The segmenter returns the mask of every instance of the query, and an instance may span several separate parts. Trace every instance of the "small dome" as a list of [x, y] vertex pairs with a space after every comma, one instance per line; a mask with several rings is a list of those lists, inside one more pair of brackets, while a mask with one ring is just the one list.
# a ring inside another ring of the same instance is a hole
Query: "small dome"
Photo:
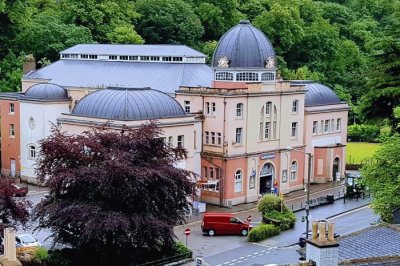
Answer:
[[271, 68], [276, 67], [276, 55], [271, 43], [265, 35], [260, 30], [256, 28], [247, 20], [241, 20], [240, 23], [229, 30], [222, 36], [213, 55], [212, 64], [213, 67], [223, 67], [223, 66], [227, 58], [229, 67], [234, 68], [266, 68], [267, 62], [273, 60]]
[[307, 91], [305, 95], [305, 105], [306, 107], [326, 105], [339, 104], [342, 102], [340, 100], [333, 90], [326, 86], [319, 83], [317, 83], [313, 81], [299, 81], [297, 82], [293, 82], [291, 83], [303, 84], [305, 85], [305, 89], [307, 89]]
[[99, 90], [94, 92], [86, 96], [79, 101], [73, 109], [72, 114], [80, 116], [108, 119], [125, 120], [137, 120], [156, 119], [170, 117], [177, 117], [184, 116], [185, 112], [179, 103], [174, 99], [168, 95], [162, 92], [148, 88], [107, 88], [109, 89]]
[[41, 83], [32, 86], [25, 92], [25, 96], [30, 98], [41, 99], [67, 99], [68, 97], [67, 90], [60, 86], [55, 84], [47, 83]]

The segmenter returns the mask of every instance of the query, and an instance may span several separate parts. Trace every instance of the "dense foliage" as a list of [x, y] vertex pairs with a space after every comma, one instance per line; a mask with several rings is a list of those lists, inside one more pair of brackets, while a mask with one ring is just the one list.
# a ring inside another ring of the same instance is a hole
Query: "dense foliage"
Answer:
[[275, 195], [267, 194], [260, 199], [258, 203], [258, 211], [262, 213], [263, 222], [267, 223], [271, 223], [277, 226], [279, 230], [283, 231], [294, 227], [296, 221], [296, 217], [292, 211], [287, 208], [283, 203], [282, 205], [282, 199]]
[[261, 224], [251, 229], [248, 236], [248, 241], [253, 242], [258, 242], [264, 240], [268, 238], [279, 234], [280, 233], [280, 229], [274, 225], [270, 224]]
[[82, 256], [93, 264], [102, 265], [107, 262], [116, 265], [124, 265], [158, 257], [175, 252], [174, 226], [184, 221], [183, 216], [188, 206], [187, 199], [192, 195], [193, 185], [190, 179], [190, 172], [173, 167], [178, 161], [186, 157], [186, 151], [180, 147], [174, 148], [167, 147], [159, 136], [160, 130], [152, 123], [141, 126], [138, 130], [128, 129], [120, 131], [108, 131], [104, 129], [96, 129], [80, 135], [66, 135], [57, 129], [41, 143], [41, 155], [37, 170], [43, 181], [46, 176], [50, 194], [49, 199], [38, 204], [35, 210], [35, 215], [38, 219], [40, 228], [49, 228], [56, 242], [70, 245], [77, 250], [76, 257]]
[[29, 209], [31, 205], [31, 202], [25, 199], [21, 198], [15, 198], [16, 189], [13, 185], [14, 179], [9, 178], [5, 177], [1, 177], [0, 180], [0, 236], [2, 236], [4, 227], [15, 226], [20, 224], [25, 225], [29, 220]]
[[362, 182], [364, 184], [369, 188], [373, 195], [373, 200], [372, 207], [381, 217], [386, 222], [391, 222], [393, 218], [392, 212], [400, 207], [400, 148], [400, 135], [395, 135], [390, 139], [381, 145], [381, 146], [375, 154], [375, 157], [372, 163], [365, 165], [362, 170], [363, 176], [364, 176]]

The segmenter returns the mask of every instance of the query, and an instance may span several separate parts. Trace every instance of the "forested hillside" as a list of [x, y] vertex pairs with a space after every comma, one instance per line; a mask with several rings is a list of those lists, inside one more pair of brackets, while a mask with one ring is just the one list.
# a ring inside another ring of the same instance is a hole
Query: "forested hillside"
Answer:
[[0, 0], [0, 91], [19, 91], [22, 72], [22, 58], [28, 54], [33, 54], [40, 67], [57, 60], [59, 51], [78, 43], [176, 43], [185, 44], [206, 53], [211, 58], [213, 50], [222, 34], [243, 19], [248, 19], [269, 37], [279, 57], [279, 67], [284, 79], [310, 79], [317, 80], [330, 86], [345, 100], [352, 106], [351, 119], [363, 120], [381, 120], [385, 118], [395, 129], [397, 122], [393, 110], [400, 102], [400, 4], [398, 0], [333, 0], [329, 1], [291, 0], [96, 0]]

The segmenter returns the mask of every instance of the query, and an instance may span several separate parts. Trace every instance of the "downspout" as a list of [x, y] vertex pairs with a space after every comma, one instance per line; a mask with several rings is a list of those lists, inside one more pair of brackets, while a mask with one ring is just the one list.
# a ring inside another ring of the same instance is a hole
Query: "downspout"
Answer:
[[222, 131], [223, 137], [223, 147], [222, 160], [223, 165], [222, 172], [221, 180], [220, 197], [220, 207], [224, 207], [223, 201], [224, 201], [225, 180], [226, 178], [226, 159], [225, 148], [225, 144], [226, 142], [228, 147], [228, 143], [226, 140], [225, 130], [226, 124], [226, 99], [224, 96], [223, 100], [224, 98], [223, 104], [224, 102], [223, 119], [223, 133]]

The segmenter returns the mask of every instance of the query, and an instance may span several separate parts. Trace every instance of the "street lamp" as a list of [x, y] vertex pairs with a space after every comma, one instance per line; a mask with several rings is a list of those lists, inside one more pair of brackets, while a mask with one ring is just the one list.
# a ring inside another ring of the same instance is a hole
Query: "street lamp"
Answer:
[[292, 150], [300, 152], [306, 154], [308, 157], [308, 177], [306, 190], [307, 194], [307, 200], [305, 205], [306, 215], [306, 239], [308, 239], [309, 233], [309, 217], [310, 205], [309, 207], [310, 199], [310, 188], [311, 170], [312, 154], [310, 153], [304, 152], [298, 149], [296, 149], [292, 147], [287, 147], [286, 150], [292, 151]]

